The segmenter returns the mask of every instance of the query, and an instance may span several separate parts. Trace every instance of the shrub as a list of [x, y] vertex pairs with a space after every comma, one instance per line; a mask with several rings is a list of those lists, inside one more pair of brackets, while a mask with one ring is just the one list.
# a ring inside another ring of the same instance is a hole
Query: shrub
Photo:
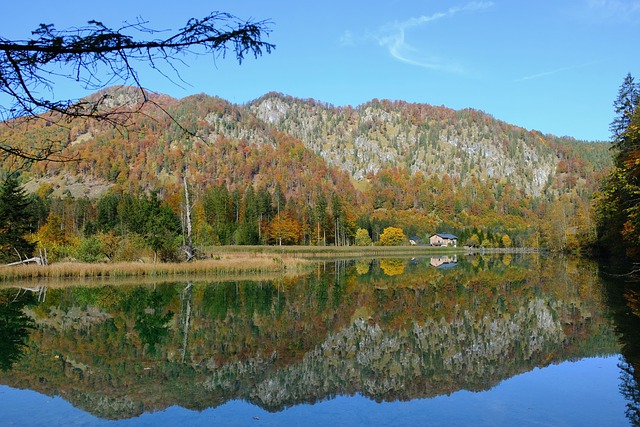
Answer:
[[125, 238], [121, 241], [121, 245], [113, 258], [114, 261], [135, 261], [144, 257], [145, 251], [145, 243], [142, 237], [134, 233], [128, 233]]
[[356, 233], [355, 240], [355, 245], [358, 246], [371, 246], [372, 242], [372, 241], [367, 230], [360, 228], [359, 228]]
[[401, 245], [405, 242], [406, 238], [401, 228], [393, 227], [386, 227], [380, 237], [379, 244], [383, 246], [397, 246]]
[[102, 260], [105, 256], [101, 248], [101, 242], [95, 235], [90, 237], [81, 239], [77, 247], [76, 252], [76, 258], [81, 261], [91, 263], [96, 262]]

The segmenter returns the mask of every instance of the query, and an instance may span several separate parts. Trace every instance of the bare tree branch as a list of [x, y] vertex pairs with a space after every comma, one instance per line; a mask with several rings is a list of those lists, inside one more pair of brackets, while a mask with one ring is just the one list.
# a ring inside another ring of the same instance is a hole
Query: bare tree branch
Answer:
[[[183, 28], [166, 38], [138, 39], [134, 36], [155, 36], [165, 32], [147, 28], [147, 22], [140, 19], [114, 30], [97, 21], [89, 21], [87, 26], [58, 31], [52, 24], [41, 24], [39, 28], [32, 32], [33, 38], [28, 40], [10, 40], [0, 37], [0, 91], [12, 100], [10, 106], [0, 105], [0, 119], [4, 121], [31, 119], [52, 121], [53, 116], [57, 125], [63, 125], [74, 119], [83, 118], [104, 122], [117, 127], [126, 126], [134, 115], [142, 113], [145, 105], [150, 104], [159, 108], [165, 114], [169, 114], [149, 98], [139, 78], [137, 70], [138, 63], [150, 68], [172, 81], [162, 69], [162, 63], [182, 81], [176, 64], [185, 65], [181, 56], [211, 55], [224, 58], [230, 50], [240, 64], [247, 55], [259, 56], [272, 51], [276, 46], [262, 40], [270, 31], [271, 21], [245, 21], [226, 13], [215, 12], [202, 19], [191, 18]], [[58, 99], [53, 95], [54, 82], [61, 78], [69, 80], [88, 90], [99, 90], [115, 84], [137, 86], [140, 95], [134, 102], [113, 108], [109, 93], [80, 100]], [[19, 147], [0, 138], [0, 153], [30, 161], [46, 160], [65, 161], [70, 160], [62, 154], [67, 142], [51, 141], [38, 147]]]

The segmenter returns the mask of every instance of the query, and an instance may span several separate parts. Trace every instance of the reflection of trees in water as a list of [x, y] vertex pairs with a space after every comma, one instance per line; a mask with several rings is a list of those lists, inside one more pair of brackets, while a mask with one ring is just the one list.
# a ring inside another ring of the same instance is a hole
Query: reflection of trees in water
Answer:
[[626, 415], [632, 425], [640, 425], [640, 336], [638, 332], [640, 328], [640, 284], [637, 277], [629, 277], [619, 273], [625, 273], [628, 266], [621, 267], [616, 265], [607, 270], [602, 276], [605, 285], [607, 305], [613, 319], [615, 330], [619, 337], [622, 358], [619, 364], [621, 371], [620, 391], [627, 401]]
[[34, 328], [34, 323], [32, 319], [23, 312], [25, 306], [37, 302], [35, 297], [31, 292], [20, 290], [16, 295], [16, 289], [5, 290], [0, 293], [0, 369], [7, 371], [17, 362], [21, 359], [23, 353], [27, 345], [30, 330]]
[[184, 363], [187, 355], [188, 344], [189, 330], [191, 323], [191, 316], [192, 290], [193, 286], [190, 281], [185, 287], [181, 293], [181, 311], [180, 322], [182, 326], [183, 341], [182, 346], [182, 353], [181, 362]]
[[142, 343], [147, 346], [147, 350], [150, 355], [156, 355], [157, 351], [156, 346], [161, 343], [164, 338], [168, 336], [169, 332], [168, 324], [173, 318], [173, 312], [169, 311], [165, 313], [165, 307], [166, 301], [163, 301], [162, 295], [155, 289], [152, 293], [147, 293], [139, 300], [134, 329], [137, 331]]
[[627, 400], [627, 407], [626, 414], [633, 425], [640, 425], [640, 339], [637, 334], [640, 330], [640, 288], [636, 282], [634, 288], [627, 288], [624, 294], [626, 316], [623, 337], [624, 341], [623, 348], [623, 356], [624, 360], [619, 364], [622, 372], [620, 390]]
[[406, 260], [398, 258], [391, 259], [382, 259], [380, 262], [380, 267], [386, 276], [391, 276], [399, 275], [404, 272]]
[[632, 425], [640, 425], [640, 391], [636, 369], [630, 364], [626, 362], [623, 357], [623, 359], [618, 366], [621, 370], [621, 378], [620, 391], [627, 401], [626, 410], [625, 412]]
[[358, 275], [365, 275], [369, 273], [371, 266], [372, 260], [370, 259], [358, 259], [355, 264], [356, 271]]
[[[449, 393], [461, 389], [482, 390], [510, 376], [552, 362], [614, 351], [615, 343], [601, 310], [597, 277], [588, 270], [568, 276], [562, 264], [551, 262], [538, 268], [513, 261], [509, 267], [500, 258], [479, 257], [446, 271], [431, 267], [428, 259], [403, 262], [404, 274], [389, 278], [377, 262], [321, 264], [323, 269], [301, 278], [286, 277], [269, 282], [169, 283], [156, 286], [76, 287], [50, 290], [46, 301], [37, 306], [38, 329], [29, 360], [13, 367], [14, 382], [38, 376], [47, 379], [47, 384], [33, 386], [63, 390], [73, 403], [97, 414], [98, 401], [105, 402], [100, 413], [116, 419], [176, 405], [202, 410], [235, 399], [245, 399], [272, 410], [342, 394], [360, 393], [376, 400], [408, 399]], [[44, 358], [54, 349], [64, 349], [66, 365], [61, 367]]]

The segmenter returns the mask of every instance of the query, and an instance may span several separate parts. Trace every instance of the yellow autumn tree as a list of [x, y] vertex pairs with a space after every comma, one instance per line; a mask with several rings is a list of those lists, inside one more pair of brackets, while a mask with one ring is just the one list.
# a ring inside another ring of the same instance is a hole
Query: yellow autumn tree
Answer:
[[39, 229], [37, 237], [42, 244], [60, 245], [64, 245], [68, 243], [63, 224], [63, 221], [61, 217], [51, 212], [48, 216], [45, 224]]
[[67, 245], [70, 245], [70, 240], [65, 232], [63, 220], [60, 216], [50, 212], [45, 223], [38, 231], [36, 235], [36, 238], [38, 242], [38, 247], [48, 251], [48, 257], [49, 261], [57, 261], [68, 256], [68, 250]]
[[402, 229], [395, 227], [386, 227], [380, 237], [379, 244], [382, 246], [397, 246], [401, 245], [405, 242], [406, 238]]

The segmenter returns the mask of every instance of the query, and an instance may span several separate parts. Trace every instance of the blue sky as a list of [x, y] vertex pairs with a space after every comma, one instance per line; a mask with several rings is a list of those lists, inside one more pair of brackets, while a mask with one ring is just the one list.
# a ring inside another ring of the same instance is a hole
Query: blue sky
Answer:
[[[609, 140], [608, 126], [614, 116], [612, 103], [625, 76], [629, 72], [640, 81], [640, 61], [638, 37], [640, 33], [640, 0], [503, 0], [481, 1], [418, 0], [293, 2], [289, 1], [189, 1], [175, 2], [114, 0], [107, 2], [70, 1], [58, 2], [33, 0], [4, 6], [0, 19], [0, 35], [6, 38], [26, 38], [39, 23], [53, 23], [59, 28], [82, 25], [89, 19], [99, 20], [113, 28], [142, 16], [154, 28], [178, 29], [191, 17], [202, 17], [216, 10], [232, 13], [238, 17], [273, 20], [272, 31], [267, 40], [278, 46], [272, 54], [238, 64], [232, 57], [214, 60], [210, 57], [185, 58], [188, 66], [179, 70], [187, 84], [178, 85], [140, 66], [143, 85], [149, 89], [179, 97], [202, 92], [238, 103], [248, 102], [270, 91], [275, 91], [301, 98], [310, 98], [336, 105], [359, 105], [374, 98], [443, 105], [454, 109], [475, 108], [507, 122], [546, 133], [588, 140]], [[66, 98], [80, 97], [85, 93], [70, 85], [60, 85], [54, 95]]]

